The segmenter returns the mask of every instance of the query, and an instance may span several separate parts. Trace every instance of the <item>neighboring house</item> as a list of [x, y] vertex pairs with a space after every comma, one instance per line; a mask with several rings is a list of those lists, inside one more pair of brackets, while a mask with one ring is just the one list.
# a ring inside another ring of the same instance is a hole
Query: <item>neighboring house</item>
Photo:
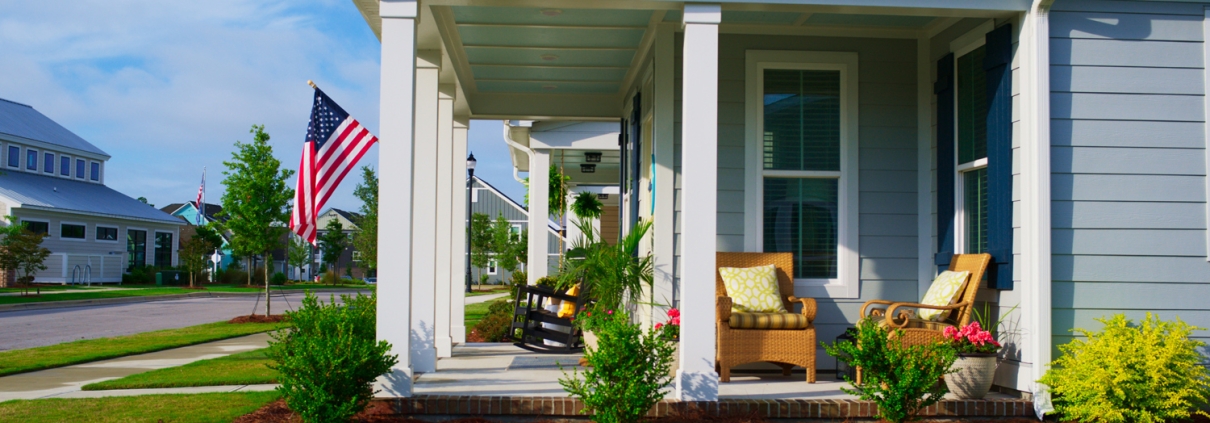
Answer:
[[[527, 228], [528, 220], [528, 212], [526, 208], [500, 191], [490, 184], [478, 177], [474, 177], [471, 194], [471, 213], [479, 213], [487, 215], [493, 224], [498, 216], [503, 216], [509, 223], [514, 233], [519, 234]], [[559, 250], [560, 242], [559, 227], [556, 223], [547, 221], [547, 255], [545, 259], [546, 265], [552, 272], [558, 269]], [[499, 267], [495, 260], [489, 260], [489, 267], [472, 269], [472, 280], [476, 283], [480, 282], [480, 275], [488, 275], [488, 283], [494, 284], [509, 281], [511, 277], [511, 272]], [[524, 267], [519, 267], [518, 271], [525, 271]], [[563, 243], [564, 248], [571, 247]]]
[[[342, 232], [346, 234], [347, 246], [337, 261], [337, 265], [340, 277], [346, 277], [346, 272], [351, 273], [353, 278], [360, 279], [366, 277], [366, 270], [362, 265], [359, 252], [355, 250], [352, 243], [354, 234], [358, 228], [358, 222], [363, 218], [361, 214], [334, 208], [330, 208], [316, 216], [318, 230], [317, 239], [327, 232], [325, 229], [330, 221], [334, 219], [340, 222], [342, 226]], [[310, 273], [313, 277], [324, 263], [321, 250], [318, 245], [313, 248], [314, 258], [314, 268]]]
[[[225, 217], [217, 216], [222, 210], [221, 205], [204, 203], [204, 211], [199, 218], [198, 208], [195, 201], [190, 201], [186, 203], [174, 203], [160, 208], [160, 210], [178, 217], [190, 226], [196, 226], [199, 222], [204, 225], [211, 222], [226, 221]], [[223, 241], [218, 253], [218, 268], [225, 269], [233, 263], [232, 252], [228, 234], [222, 234]], [[183, 233], [181, 239], [182, 246], [193, 234], [191, 230], [188, 234]]]
[[92, 282], [120, 282], [123, 274], [131, 267], [148, 265], [165, 268], [177, 265], [177, 244], [181, 220], [104, 185], [108, 154], [29, 106], [7, 100], [0, 99], [0, 203], [0, 215], [14, 215], [32, 230], [48, 234], [42, 245], [52, 252], [45, 262], [47, 269], [36, 274], [35, 283], [81, 283], [87, 274]]
[[[918, 301], [954, 253], [988, 252], [994, 263], [978, 297], [1006, 319], [1007, 344], [994, 383], [1005, 390], [1043, 394], [1039, 381], [1073, 328], [1099, 329], [1098, 317], [1120, 312], [1137, 319], [1149, 311], [1210, 328], [1208, 240], [1208, 73], [1210, 3], [1100, 0], [722, 0], [710, 3], [650, 1], [623, 2], [550, 0], [536, 7], [354, 0], [372, 30], [381, 37], [381, 162], [394, 168], [382, 174], [382, 215], [409, 216], [413, 221], [383, 228], [380, 249], [411, 252], [412, 259], [382, 263], [382, 283], [413, 287], [380, 292], [381, 310], [411, 309], [411, 329], [392, 332], [383, 339], [412, 349], [401, 357], [386, 391], [409, 395], [412, 370], [431, 373], [458, 323], [441, 326], [443, 305], [430, 306], [455, 279], [432, 278], [455, 254], [425, 249], [431, 235], [456, 239], [457, 224], [438, 227], [442, 213], [458, 204], [438, 195], [449, 174], [459, 175], [467, 119], [474, 116], [516, 120], [506, 129], [510, 144], [529, 159], [532, 204], [542, 204], [552, 147], [535, 128], [574, 121], [620, 123], [624, 225], [649, 216], [655, 268], [654, 301], [666, 297], [680, 307], [683, 322], [677, 399], [717, 401], [715, 310], [715, 252], [792, 252], [796, 295], [817, 299], [816, 340], [831, 341], [854, 324], [866, 300]], [[664, 319], [661, 308], [641, 306], [635, 314], [643, 323]], [[816, 363], [823, 370], [835, 363], [821, 348]]]

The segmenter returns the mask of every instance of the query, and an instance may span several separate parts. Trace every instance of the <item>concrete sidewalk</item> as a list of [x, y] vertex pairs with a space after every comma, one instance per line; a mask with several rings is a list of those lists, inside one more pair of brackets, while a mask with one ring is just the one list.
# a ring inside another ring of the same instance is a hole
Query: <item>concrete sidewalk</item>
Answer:
[[469, 297], [465, 297], [465, 305], [487, 302], [500, 298], [505, 297], [509, 295], [508, 293], [501, 293], [499, 294], [493, 294], [477, 296]]
[[[81, 387], [88, 384], [127, 376], [152, 370], [178, 366], [201, 360], [225, 356], [240, 352], [266, 347], [270, 337], [266, 332], [252, 335], [161, 351], [8, 376], [0, 378], [0, 402], [15, 399], [33, 399], [55, 397], [87, 397], [125, 395], [137, 395], [157, 393], [186, 393], [195, 388], [152, 389], [123, 390], [107, 394], [103, 391], [81, 391]], [[211, 390], [201, 390], [195, 392], [229, 392], [250, 387], [241, 385], [237, 386], [203, 387]], [[251, 385], [252, 389], [261, 390], [272, 389], [273, 385]]]

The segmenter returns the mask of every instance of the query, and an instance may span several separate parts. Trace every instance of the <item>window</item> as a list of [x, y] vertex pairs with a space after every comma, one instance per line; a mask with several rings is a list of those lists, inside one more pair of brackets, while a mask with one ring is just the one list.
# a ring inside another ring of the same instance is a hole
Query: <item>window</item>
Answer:
[[31, 170], [36, 171], [38, 167], [38, 159], [39, 159], [37, 150], [27, 149], [26, 152], [26, 166], [27, 170]]
[[490, 259], [488, 263], [487, 272], [487, 274], [491, 275], [495, 275], [498, 273], [497, 262], [495, 259]]
[[128, 231], [128, 271], [136, 267], [141, 267], [146, 265], [146, 238], [147, 232], [144, 230], [134, 230], [132, 229]]
[[66, 239], [78, 239], [82, 240], [86, 238], [86, 226], [81, 224], [77, 224], [61, 223], [61, 232], [60, 237]]
[[520, 224], [514, 224], [510, 226], [510, 235], [515, 239], [519, 239], [523, 231], [523, 226]]
[[989, 110], [987, 94], [987, 76], [983, 65], [986, 48], [980, 41], [957, 54], [955, 63], [956, 127], [957, 175], [955, 182], [956, 233], [955, 246], [958, 253], [982, 253], [988, 251], [987, 244], [988, 224], [987, 121]]
[[36, 234], [49, 234], [49, 223], [44, 221], [31, 221], [23, 220], [22, 222], [26, 229]]
[[60, 156], [60, 175], [65, 176], [70, 176], [71, 158], [66, 156]]
[[108, 227], [96, 226], [96, 240], [103, 241], [117, 241], [117, 228], [113, 227]]
[[95, 181], [99, 181], [100, 177], [100, 164], [97, 162], [90, 162], [90, 180]]
[[352, 261], [355, 262], [360, 262], [361, 260], [361, 255], [360, 251], [353, 251], [352, 254]]
[[16, 146], [9, 146], [8, 151], [8, 167], [18, 168], [20, 161], [20, 147]]
[[172, 266], [173, 238], [173, 233], [155, 232], [155, 239], [154, 264], [156, 268], [168, 268]]
[[75, 177], [79, 179], [83, 179], [85, 170], [85, 161], [82, 159], [76, 159], [76, 170]]
[[55, 155], [47, 151], [44, 155], [44, 161], [43, 170], [45, 173], [49, 173], [54, 174]]
[[745, 250], [794, 253], [794, 282], [815, 297], [856, 298], [858, 293], [856, 148], [857, 144], [857, 54], [847, 53], [748, 51], [747, 143], [745, 227]]

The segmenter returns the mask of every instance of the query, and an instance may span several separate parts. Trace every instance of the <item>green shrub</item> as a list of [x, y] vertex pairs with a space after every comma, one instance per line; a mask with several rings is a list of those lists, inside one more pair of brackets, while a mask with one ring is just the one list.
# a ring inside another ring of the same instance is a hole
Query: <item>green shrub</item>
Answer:
[[323, 273], [320, 279], [320, 283], [330, 285], [334, 285], [340, 283], [340, 278], [332, 271], [328, 271]]
[[351, 278], [344, 278], [340, 280], [340, 283], [344, 285], [360, 285], [365, 283], [364, 280], [358, 279], [354, 279], [350, 277]]
[[513, 321], [514, 307], [512, 302], [508, 301], [498, 301], [493, 303], [489, 307], [488, 314], [483, 317], [473, 328], [487, 342], [501, 342], [509, 339], [511, 328]]
[[938, 382], [949, 370], [956, 358], [956, 352], [946, 343], [905, 346], [899, 337], [890, 338], [890, 333], [873, 319], [865, 319], [858, 323], [855, 342], [843, 341], [823, 345], [828, 354], [853, 367], [861, 368], [863, 383], [859, 385], [845, 377], [857, 389], [841, 388], [843, 392], [858, 396], [863, 400], [876, 402], [879, 413], [876, 417], [895, 422], [912, 421], [920, 410], [938, 402], [948, 391], [945, 384]]
[[640, 421], [652, 407], [664, 397], [662, 390], [672, 380], [669, 376], [674, 345], [663, 340], [659, 331], [653, 330], [644, 331], [640, 325], [631, 323], [627, 315], [620, 311], [609, 314], [612, 318], [602, 319], [597, 326], [598, 345], [596, 349], [586, 349], [584, 357], [590, 366], [583, 373], [583, 380], [578, 370], [560, 379], [560, 383], [569, 394], [580, 399], [585, 405], [583, 413], [593, 413], [593, 421], [600, 423], [628, 423]]
[[516, 271], [511, 273], [509, 282], [511, 299], [516, 299], [520, 288], [528, 284], [527, 275], [524, 271]]
[[288, 280], [287, 276], [282, 272], [277, 272], [272, 275], [271, 280], [272, 285], [285, 285]]
[[152, 266], [137, 266], [130, 269], [128, 273], [122, 275], [122, 283], [127, 284], [155, 284], [155, 275], [158, 271], [158, 269]]
[[272, 334], [268, 355], [276, 363], [270, 367], [279, 372], [279, 391], [290, 408], [308, 423], [347, 421], [366, 406], [373, 394], [372, 383], [377, 377], [389, 371], [397, 362], [397, 356], [387, 354], [392, 346], [385, 341], [376, 341], [376, 296], [342, 295], [339, 302], [334, 297], [322, 304], [313, 293], [308, 292], [299, 309], [285, 314], [294, 326]]
[[1192, 331], [1204, 329], [1189, 325], [1178, 318], [1174, 321], [1164, 321], [1148, 312], [1146, 318], [1136, 326], [1122, 314], [1096, 320], [1104, 324], [1103, 332], [1096, 333], [1081, 329], [1072, 330], [1087, 339], [1078, 339], [1058, 347], [1063, 355], [1055, 361], [1040, 382], [1050, 387], [1056, 412], [1068, 419], [1084, 422], [1135, 422], [1146, 423], [1189, 420], [1194, 413], [1209, 417], [1200, 407], [1204, 407], [1210, 394], [1210, 378], [1201, 363], [1205, 358], [1197, 350], [1207, 344], [1188, 338]]
[[248, 274], [243, 270], [236, 268], [230, 268], [224, 270], [220, 276], [219, 281], [224, 284], [236, 284], [240, 285], [248, 283]]

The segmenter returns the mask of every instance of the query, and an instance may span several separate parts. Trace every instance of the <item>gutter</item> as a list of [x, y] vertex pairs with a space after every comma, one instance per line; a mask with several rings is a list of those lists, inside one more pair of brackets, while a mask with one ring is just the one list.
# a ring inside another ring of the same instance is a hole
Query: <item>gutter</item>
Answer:
[[[526, 154], [532, 163], [534, 153], [527, 145], [523, 145], [512, 139], [512, 130], [513, 126], [527, 128], [532, 127], [533, 121], [504, 121], [503, 132], [503, 139], [508, 145], [517, 150]], [[518, 183], [526, 184], [525, 180], [519, 177], [519, 171], [515, 164], [513, 167], [513, 177]]]

